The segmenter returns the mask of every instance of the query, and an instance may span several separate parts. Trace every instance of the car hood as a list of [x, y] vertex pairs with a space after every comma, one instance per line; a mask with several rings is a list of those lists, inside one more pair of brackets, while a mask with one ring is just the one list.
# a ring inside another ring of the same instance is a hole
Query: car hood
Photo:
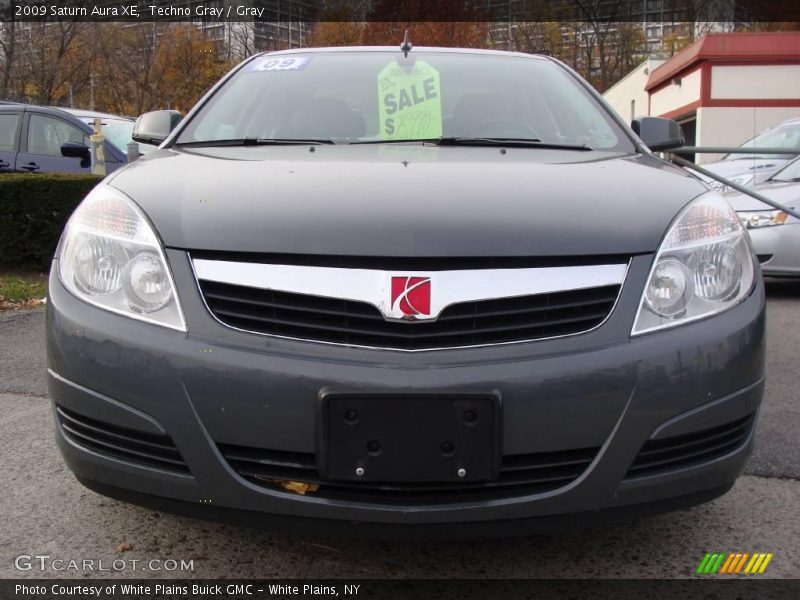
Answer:
[[745, 175], [756, 175], [758, 181], [769, 176], [785, 165], [788, 160], [775, 158], [761, 159], [746, 158], [742, 156], [738, 158], [730, 159], [699, 165], [702, 167], [716, 174], [726, 178], [730, 178]]
[[380, 144], [368, 145], [232, 147], [158, 150], [126, 167], [110, 178], [110, 184], [136, 201], [152, 220], [167, 247], [234, 252], [414, 257], [481, 256], [567, 256], [647, 253], [656, 250], [671, 220], [688, 201], [707, 190], [703, 184], [680, 170], [650, 156], [520, 148], [449, 147]]
[[[770, 199], [790, 208], [794, 209], [800, 206], [800, 182], [786, 182], [768, 181], [754, 187], [754, 190]], [[724, 195], [736, 211], [756, 210], [771, 210], [771, 207], [750, 196], [736, 192], [732, 192]]]

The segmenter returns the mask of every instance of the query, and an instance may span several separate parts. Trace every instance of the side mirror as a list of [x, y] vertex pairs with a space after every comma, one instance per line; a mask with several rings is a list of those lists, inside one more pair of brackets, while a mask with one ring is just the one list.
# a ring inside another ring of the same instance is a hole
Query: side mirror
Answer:
[[145, 113], [138, 117], [134, 125], [132, 135], [132, 139], [137, 142], [155, 145], [161, 144], [180, 121], [182, 117], [178, 111], [168, 110], [159, 110]]
[[682, 129], [678, 123], [674, 120], [657, 117], [642, 117], [633, 121], [631, 125], [633, 130], [650, 150], [655, 152], [668, 150], [678, 148], [684, 146], [685, 142]]
[[86, 145], [80, 142], [71, 142], [69, 141], [62, 144], [60, 148], [61, 155], [65, 157], [77, 158], [81, 159], [81, 167], [88, 167], [90, 162], [90, 148]]

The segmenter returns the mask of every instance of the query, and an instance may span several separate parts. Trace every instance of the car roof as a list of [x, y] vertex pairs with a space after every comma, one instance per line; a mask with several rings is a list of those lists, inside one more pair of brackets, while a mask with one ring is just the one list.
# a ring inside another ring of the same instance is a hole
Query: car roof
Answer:
[[38, 112], [55, 116], [66, 117], [74, 119], [75, 116], [62, 109], [54, 107], [42, 106], [30, 104], [16, 103], [9, 102], [0, 104], [0, 111], [23, 111], [34, 110]]
[[800, 124], [800, 117], [794, 117], [789, 119], [788, 119], [766, 128], [761, 131], [765, 131], [785, 125], [792, 124]]
[[[551, 57], [539, 54], [531, 54], [520, 52], [499, 50], [441, 47], [414, 46], [410, 53], [413, 57], [413, 52], [431, 52], [455, 54], [487, 55], [530, 58], [553, 61]], [[400, 52], [399, 42], [397, 46], [347, 46], [335, 47], [301, 48], [262, 52], [253, 56], [296, 54], [301, 53], [329, 53], [352, 52]]]
[[95, 111], [84, 109], [60, 107], [49, 107], [69, 113], [78, 118], [90, 118], [113, 119], [130, 121], [135, 120], [130, 117]]
[[32, 109], [47, 114], [65, 116], [65, 114], [70, 117], [79, 119], [88, 118], [115, 119], [129, 121], [133, 121], [132, 117], [117, 115], [84, 109], [36, 105], [4, 101], [0, 101], [0, 111], [7, 110], [13, 110], [17, 111], [21, 109], [26, 110]]

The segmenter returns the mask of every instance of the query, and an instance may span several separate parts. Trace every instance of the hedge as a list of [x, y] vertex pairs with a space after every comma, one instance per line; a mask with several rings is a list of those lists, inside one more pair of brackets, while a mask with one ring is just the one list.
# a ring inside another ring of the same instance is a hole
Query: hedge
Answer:
[[55, 173], [49, 174], [13, 174], [0, 174], [0, 265], [19, 268], [47, 269], [65, 224], [74, 209], [86, 195], [102, 178], [98, 176]]

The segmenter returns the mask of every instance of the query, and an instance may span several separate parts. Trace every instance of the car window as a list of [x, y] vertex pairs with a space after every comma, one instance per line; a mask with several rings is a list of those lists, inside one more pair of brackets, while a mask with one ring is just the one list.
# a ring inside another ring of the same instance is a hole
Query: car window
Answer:
[[7, 151], [11, 151], [15, 150], [15, 141], [17, 128], [21, 114], [6, 113], [4, 114], [0, 114], [0, 150]]
[[[132, 134], [134, 121], [126, 119], [117, 119], [103, 118], [101, 121], [101, 130], [106, 140], [124, 154], [127, 154], [127, 146], [132, 140]], [[157, 148], [153, 145], [139, 143], [139, 150], [140, 154], [146, 154]], [[80, 118], [91, 127], [93, 128], [94, 118], [84, 118]]]
[[517, 138], [534, 139], [550, 143], [586, 145], [598, 149], [634, 151], [630, 139], [579, 82], [562, 67], [543, 58], [415, 51], [406, 59], [397, 51], [315, 53], [259, 56], [245, 65], [203, 106], [179, 136], [177, 143], [245, 138], [332, 139], [337, 142], [434, 138], [443, 136]]
[[[779, 125], [768, 129], [741, 145], [742, 148], [754, 147], [755, 148], [784, 148], [800, 151], [800, 123], [790, 123]], [[729, 155], [729, 159], [744, 158], [751, 159], [755, 157], [768, 159], [776, 156], [767, 154], [768, 155]]]
[[103, 120], [101, 127], [102, 132], [106, 140], [108, 141], [123, 153], [127, 152], [127, 145], [132, 139], [133, 121], [107, 119], [109, 120]]
[[62, 120], [44, 115], [31, 114], [29, 118], [28, 135], [28, 152], [33, 154], [53, 156], [61, 156], [61, 145], [66, 142], [75, 142], [88, 144], [88, 136], [80, 129]]
[[771, 179], [777, 181], [796, 181], [800, 180], [800, 159], [796, 159], [791, 162], [785, 167], [774, 175]]

